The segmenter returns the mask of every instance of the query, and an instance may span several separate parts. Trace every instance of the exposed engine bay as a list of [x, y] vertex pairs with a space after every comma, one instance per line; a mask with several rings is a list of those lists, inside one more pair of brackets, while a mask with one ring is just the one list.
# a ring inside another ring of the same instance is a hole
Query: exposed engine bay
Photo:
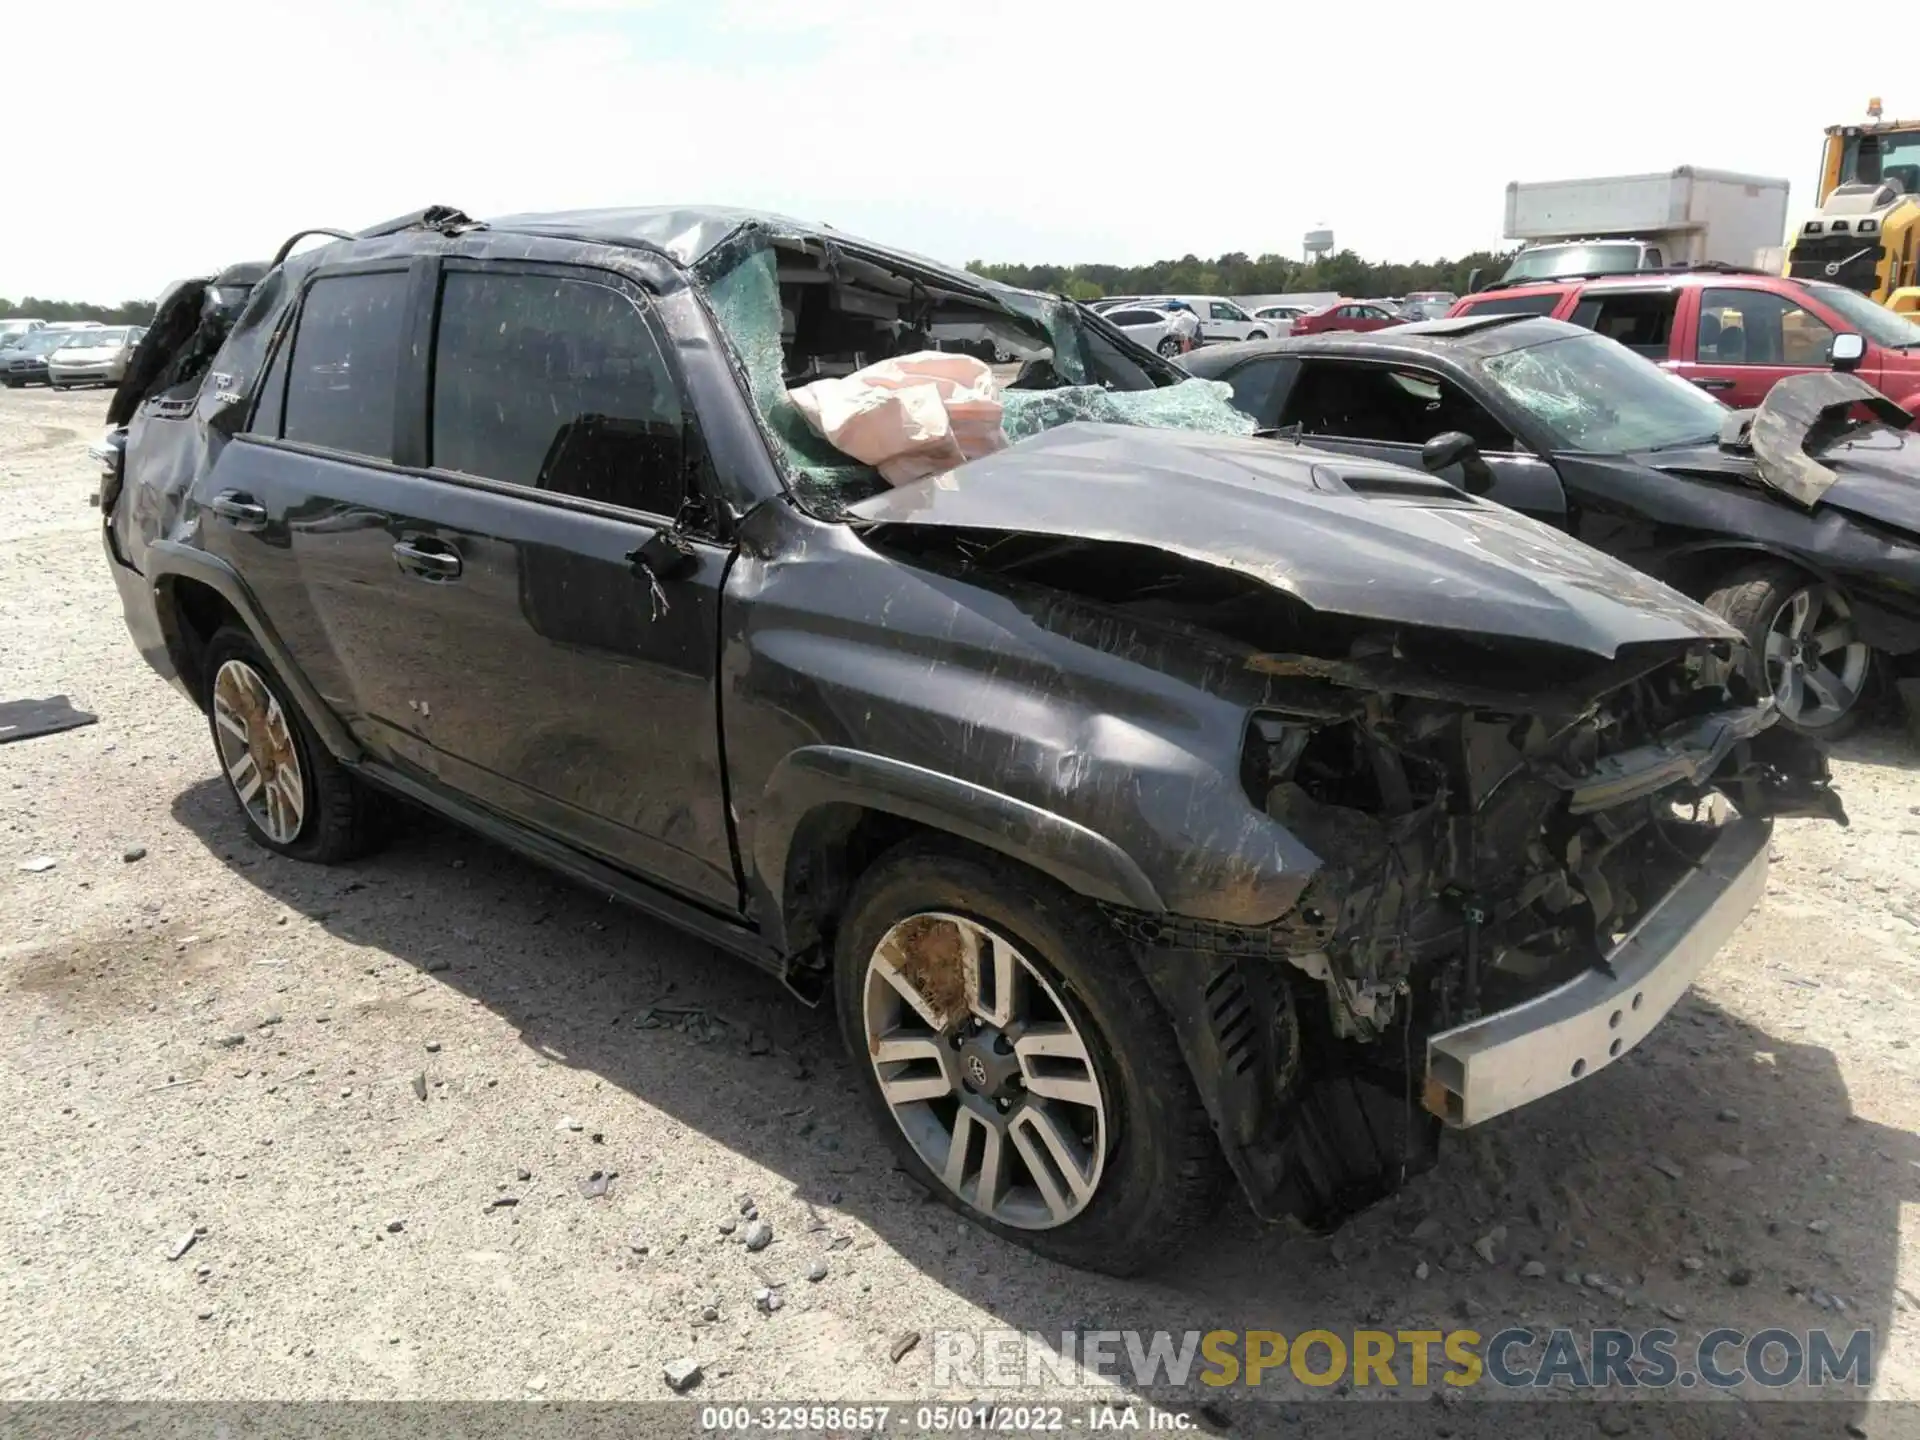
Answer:
[[1245, 774], [1251, 793], [1324, 861], [1292, 920], [1301, 949], [1287, 957], [1327, 986], [1329, 1024], [1337, 1036], [1364, 1041], [1382, 1036], [1403, 1004], [1413, 1007], [1423, 1028], [1437, 1029], [1518, 1003], [1604, 961], [1650, 905], [1700, 860], [1730, 805], [1745, 815], [1815, 814], [1845, 820], [1817, 749], [1773, 724], [1770, 705], [1736, 697], [1734, 675], [1703, 683], [1710, 656], [1652, 669], [1573, 716], [1469, 708], [1412, 695], [1368, 695], [1357, 717], [1329, 725], [1266, 711], [1253, 720]]

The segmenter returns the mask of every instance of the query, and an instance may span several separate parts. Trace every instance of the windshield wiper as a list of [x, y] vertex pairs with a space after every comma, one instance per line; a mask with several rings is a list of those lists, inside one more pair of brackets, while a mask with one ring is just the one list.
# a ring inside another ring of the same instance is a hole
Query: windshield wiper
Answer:
[[1655, 446], [1646, 447], [1649, 453], [1654, 453], [1685, 448], [1694, 448], [1715, 445], [1719, 438], [1717, 434], [1678, 440]]

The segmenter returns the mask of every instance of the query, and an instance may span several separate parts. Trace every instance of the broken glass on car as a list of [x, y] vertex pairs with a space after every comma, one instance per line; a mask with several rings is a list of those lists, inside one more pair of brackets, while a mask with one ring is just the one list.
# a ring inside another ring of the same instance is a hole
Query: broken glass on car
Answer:
[[1508, 400], [1535, 419], [1548, 433], [1554, 449], [1593, 454], [1614, 454], [1713, 442], [1728, 411], [1717, 400], [1613, 341], [1595, 334], [1568, 335], [1488, 357], [1480, 363], [1483, 374]]
[[1071, 302], [996, 286], [967, 291], [939, 273], [913, 274], [820, 238], [758, 235], [718, 253], [705, 293], [711, 309], [740, 359], [753, 400], [803, 505], [829, 515], [888, 488], [875, 469], [839, 451], [809, 425], [789, 392], [820, 379], [848, 376], [879, 361], [932, 350], [963, 352], [999, 369], [1006, 436], [1012, 442], [1080, 419], [1246, 436], [1254, 422], [1232, 406], [1228, 385], [1193, 378], [1120, 340]]

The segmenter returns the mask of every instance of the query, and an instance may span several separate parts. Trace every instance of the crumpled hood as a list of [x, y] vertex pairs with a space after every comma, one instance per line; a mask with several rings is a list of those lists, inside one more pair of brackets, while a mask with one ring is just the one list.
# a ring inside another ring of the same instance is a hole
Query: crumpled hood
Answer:
[[1326, 613], [1561, 645], [1610, 658], [1625, 644], [1738, 638], [1718, 617], [1661, 583], [1523, 515], [1472, 497], [1423, 472], [1264, 440], [1076, 422], [948, 472], [865, 500], [847, 513], [856, 524], [1030, 533], [1148, 547], [1247, 575]]

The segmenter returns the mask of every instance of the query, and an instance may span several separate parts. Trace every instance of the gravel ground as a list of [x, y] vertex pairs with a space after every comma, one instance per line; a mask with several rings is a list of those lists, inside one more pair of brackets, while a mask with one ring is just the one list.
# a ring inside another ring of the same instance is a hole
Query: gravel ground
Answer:
[[[1844, 745], [1835, 767], [1855, 824], [1783, 823], [1767, 901], [1648, 1044], [1595, 1079], [1452, 1142], [1439, 1169], [1326, 1241], [1259, 1226], [1236, 1199], [1176, 1269], [1150, 1283], [1106, 1281], [1029, 1258], [919, 1198], [860, 1115], [832, 1024], [743, 966], [435, 821], [410, 819], [383, 854], [331, 871], [280, 860], [250, 845], [218, 779], [204, 720], [133, 653], [99, 547], [84, 444], [101, 426], [103, 394], [0, 391], [0, 699], [67, 693], [101, 723], [0, 751], [0, 1398], [661, 1398], [665, 1362], [696, 1356], [705, 1399], [925, 1397], [933, 1391], [928, 1343], [892, 1359], [903, 1332], [1008, 1327], [1050, 1336], [1075, 1328], [1496, 1328], [1505, 1323], [1747, 1328], [1871, 1325], [1878, 1333], [1876, 1395], [1920, 1399], [1914, 1315], [1920, 1268], [1902, 1206], [1920, 1196], [1920, 1050], [1908, 1048], [1920, 999], [1920, 760], [1891, 727]], [[755, 1254], [736, 1241], [748, 1195], [775, 1238]], [[771, 1286], [784, 1304], [765, 1314], [754, 1294]]]

